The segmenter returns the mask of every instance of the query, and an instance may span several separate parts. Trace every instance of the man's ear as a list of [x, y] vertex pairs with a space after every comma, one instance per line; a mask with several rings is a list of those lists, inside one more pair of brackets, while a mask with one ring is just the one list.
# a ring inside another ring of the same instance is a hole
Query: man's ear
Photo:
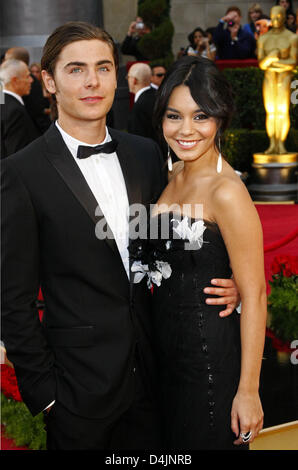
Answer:
[[56, 88], [55, 81], [52, 75], [49, 74], [46, 70], [42, 70], [41, 73], [44, 84], [46, 88], [49, 93], [54, 94], [56, 93]]

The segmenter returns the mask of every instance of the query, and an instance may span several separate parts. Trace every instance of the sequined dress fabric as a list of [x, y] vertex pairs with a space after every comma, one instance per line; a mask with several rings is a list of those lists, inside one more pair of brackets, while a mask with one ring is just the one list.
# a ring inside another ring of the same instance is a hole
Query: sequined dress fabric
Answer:
[[[203, 234], [203, 245], [197, 249], [187, 249], [187, 239], [176, 239], [173, 228], [176, 224], [174, 215], [170, 217], [166, 214], [157, 218], [161, 227], [165, 216], [169, 222], [169, 239], [158, 238], [150, 241], [148, 248], [156, 259], [160, 258], [171, 266], [172, 273], [168, 279], [162, 279], [160, 286], [154, 285], [152, 298], [153, 302], [153, 315], [159, 376], [164, 442], [164, 447], [171, 450], [186, 449], [192, 450], [201, 449], [234, 449], [235, 434], [231, 430], [231, 406], [239, 384], [241, 355], [240, 346], [240, 315], [236, 312], [225, 318], [219, 317], [219, 313], [225, 307], [207, 305], [204, 300], [211, 295], [204, 294], [203, 289], [210, 284], [211, 278], [231, 278], [231, 273], [229, 259], [222, 236], [216, 224], [204, 221], [206, 228]], [[195, 219], [188, 219], [190, 225]]]

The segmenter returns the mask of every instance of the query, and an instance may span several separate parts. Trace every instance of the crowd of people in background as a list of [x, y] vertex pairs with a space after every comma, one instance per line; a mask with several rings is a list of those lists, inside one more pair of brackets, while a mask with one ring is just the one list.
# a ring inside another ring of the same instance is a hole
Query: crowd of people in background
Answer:
[[[30, 64], [29, 52], [21, 47], [14, 47], [6, 51], [0, 70], [0, 78], [4, 84], [5, 101], [1, 115], [1, 154], [3, 158], [19, 150], [43, 133], [57, 117], [55, 106], [50, 95], [42, 84], [40, 64], [35, 62]], [[182, 47], [177, 54], [177, 59], [186, 55], [203, 57], [212, 61], [219, 60], [233, 60], [256, 59], [257, 41], [258, 37], [270, 29], [270, 17], [264, 13], [260, 3], [252, 3], [247, 12], [247, 21], [244, 25], [242, 13], [238, 6], [229, 6], [224, 16], [220, 18], [217, 25], [206, 29], [196, 26], [187, 37], [188, 45]], [[151, 33], [153, 26], [145, 23], [141, 17], [137, 17], [129, 26], [126, 36], [121, 45], [121, 54], [133, 56], [137, 63], [128, 70], [127, 79], [129, 92], [134, 95], [133, 102], [129, 115], [127, 128], [128, 132], [156, 139], [151, 121], [156, 93], [164, 78], [167, 71], [163, 62], [150, 64], [138, 48], [139, 41], [145, 35]], [[276, 4], [286, 8], [286, 27], [294, 33], [298, 34], [298, 13], [293, 10], [292, 0], [276, 0]], [[113, 109], [108, 115], [108, 125], [113, 126]]]

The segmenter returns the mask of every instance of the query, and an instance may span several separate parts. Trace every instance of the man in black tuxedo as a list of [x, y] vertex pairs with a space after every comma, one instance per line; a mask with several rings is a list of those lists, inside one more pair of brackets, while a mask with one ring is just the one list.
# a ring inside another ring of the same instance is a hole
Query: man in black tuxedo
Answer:
[[[24, 97], [24, 103], [27, 111], [35, 125], [35, 126], [41, 134], [45, 132], [49, 127], [51, 123], [49, 116], [44, 112], [44, 100], [41, 83], [39, 81], [32, 73], [31, 75], [32, 81], [30, 93]], [[29, 67], [29, 59], [30, 61], [29, 53], [26, 48], [20, 47], [14, 47], [7, 50], [5, 54], [5, 60], [12, 59], [20, 60], [24, 62]]]
[[134, 94], [134, 103], [129, 115], [128, 126], [128, 132], [138, 135], [151, 138], [157, 140], [157, 137], [154, 129], [152, 120], [156, 96], [156, 90], [151, 86], [151, 77], [152, 73], [149, 65], [144, 63], [135, 63], [130, 68], [127, 76], [129, 91]]
[[[112, 38], [102, 30], [84, 22], [72, 22], [57, 28], [46, 43], [42, 60], [43, 77], [48, 91], [57, 97], [58, 119], [45, 134], [20, 152], [7, 158], [3, 163], [2, 304], [3, 338], [9, 359], [14, 365], [20, 390], [24, 401], [34, 416], [44, 409], [47, 431], [47, 445], [49, 450], [110, 449], [157, 449], [159, 445], [159, 426], [155, 400], [155, 373], [150, 324], [150, 292], [144, 282], [133, 286], [130, 274], [128, 248], [128, 207], [136, 203], [148, 204], [156, 201], [165, 184], [162, 160], [157, 144], [151, 140], [106, 128], [106, 116], [112, 105], [116, 86], [117, 52]], [[35, 301], [40, 285], [46, 302], [43, 317], [40, 323]], [[110, 231], [104, 238], [99, 226]]]
[[4, 102], [1, 106], [1, 159], [5, 158], [21, 149], [41, 135], [37, 129], [26, 110], [22, 97], [29, 94], [31, 86], [32, 80], [28, 67], [21, 61], [12, 59], [3, 62], [0, 68], [0, 77], [4, 84], [3, 96]]

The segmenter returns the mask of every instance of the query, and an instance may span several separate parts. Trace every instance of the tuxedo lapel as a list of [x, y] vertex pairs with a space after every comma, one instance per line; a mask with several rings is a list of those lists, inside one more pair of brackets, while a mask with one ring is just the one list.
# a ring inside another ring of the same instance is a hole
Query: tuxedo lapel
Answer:
[[[54, 123], [44, 135], [47, 145], [46, 157], [55, 168], [65, 183], [88, 214], [94, 223], [94, 224], [98, 223], [100, 219], [105, 217], [96, 215], [96, 208], [98, 207], [98, 203], [87, 183], [84, 177], [64, 142], [60, 133]], [[105, 238], [106, 243], [117, 253], [119, 254], [117, 246], [114, 238]], [[108, 226], [107, 222], [106, 222], [109, 232], [112, 233]]]
[[[117, 154], [122, 171], [125, 181], [129, 203], [130, 209], [133, 204], [142, 204], [143, 199], [142, 198], [141, 177], [142, 173], [140, 165], [141, 165], [140, 160], [135, 153], [132, 147], [123, 142], [119, 137], [118, 132], [112, 129], [109, 129], [109, 132], [112, 138], [118, 140]], [[134, 278], [135, 274], [131, 270], [131, 259], [129, 264], [130, 268], [130, 294], [132, 298], [133, 292]], [[129, 221], [131, 221], [134, 215], [130, 213]]]
[[116, 132], [112, 129], [109, 129], [109, 132], [112, 138], [115, 138], [118, 142], [118, 146], [116, 151], [121, 168], [124, 178], [126, 186], [129, 204], [130, 205], [142, 202], [142, 196], [140, 174], [141, 176], [140, 162], [135, 153], [132, 147], [123, 142], [119, 136], [118, 132]]

